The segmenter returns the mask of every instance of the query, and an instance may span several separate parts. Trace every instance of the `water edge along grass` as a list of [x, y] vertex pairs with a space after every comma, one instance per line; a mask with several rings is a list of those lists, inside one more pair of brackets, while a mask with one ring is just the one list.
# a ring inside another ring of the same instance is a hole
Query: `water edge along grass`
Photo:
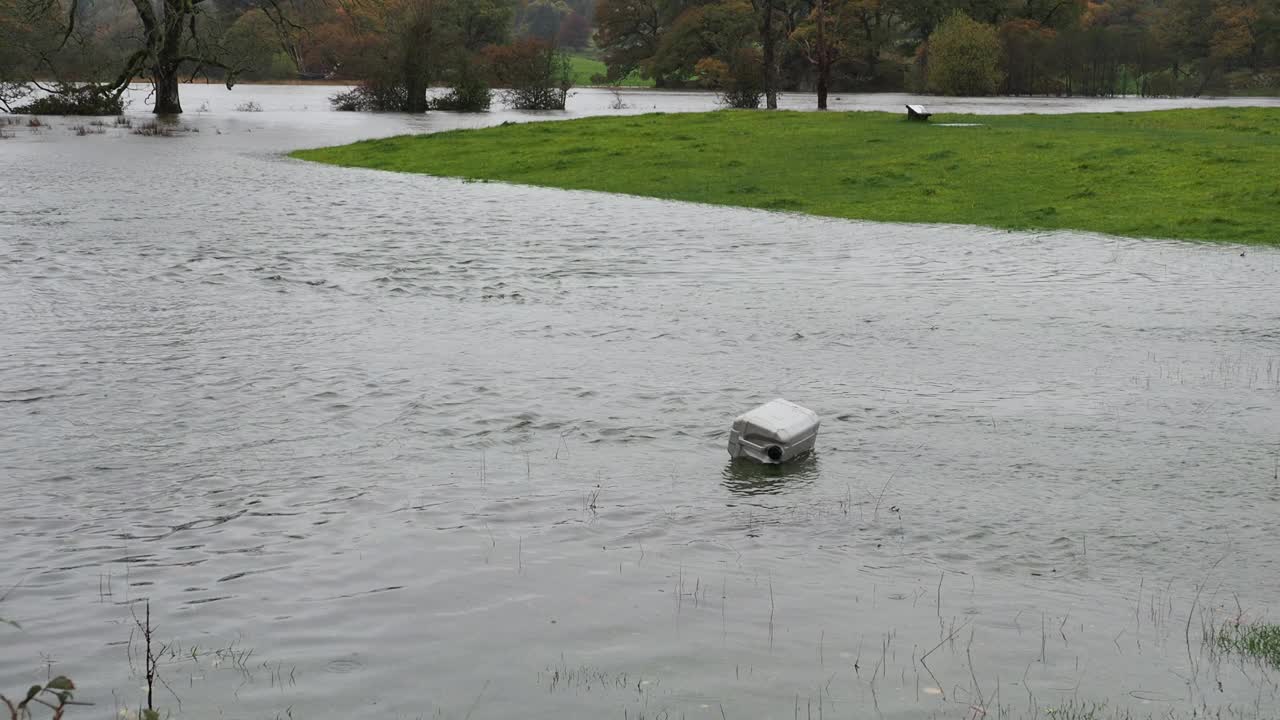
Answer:
[[1138, 237], [1210, 240], [1275, 245], [1280, 242], [1280, 108], [1216, 108], [1133, 113], [986, 116], [935, 115], [932, 123], [908, 123], [898, 114], [729, 111], [601, 117], [371, 140], [338, 147], [295, 151], [293, 157], [345, 166], [616, 193], [863, 220], [969, 224], [1016, 230], [1069, 229]]

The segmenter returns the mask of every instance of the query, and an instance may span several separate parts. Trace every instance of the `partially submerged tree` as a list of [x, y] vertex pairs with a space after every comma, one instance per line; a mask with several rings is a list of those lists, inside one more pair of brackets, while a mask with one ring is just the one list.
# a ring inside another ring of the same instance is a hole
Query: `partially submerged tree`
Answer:
[[63, 8], [55, 3], [33, 3], [29, 0], [0, 0], [0, 108], [19, 113], [25, 108], [17, 103], [30, 99], [37, 88], [52, 98], [46, 105], [58, 104], [60, 93], [75, 93], [77, 85], [58, 82], [64, 73], [98, 78], [95, 67], [102, 59], [89, 53], [87, 36], [72, 26], [69, 33], [64, 25], [68, 21]]
[[[39, 18], [46, 23], [55, 16], [54, 28], [44, 27], [30, 36], [20, 49], [27, 57], [25, 81], [53, 78], [65, 82], [42, 86], [45, 91], [71, 99], [78, 95], [107, 95], [119, 100], [130, 84], [139, 79], [149, 80], [153, 86], [154, 110], [157, 114], [181, 114], [179, 82], [216, 73], [230, 89], [243, 66], [242, 61], [222, 43], [222, 21], [215, 16], [210, 0], [130, 0], [125, 6], [136, 29], [115, 34], [129, 43], [122, 60], [104, 76], [85, 71], [85, 64], [103, 66], [106, 62], [82, 59], [79, 67], [67, 61], [78, 47], [84, 53], [102, 48], [87, 41], [100, 29], [85, 26], [89, 15], [89, 0], [7, 0], [20, 18]], [[293, 30], [281, 0], [263, 0], [262, 10], [279, 32]]]
[[514, 109], [525, 110], [563, 110], [572, 84], [572, 75], [568, 58], [552, 44], [532, 38], [527, 38], [505, 46], [491, 46], [486, 48], [485, 55], [496, 86], [503, 88], [501, 94], [505, 103]]
[[485, 75], [485, 68], [479, 58], [463, 49], [458, 49], [447, 63], [447, 67], [442, 77], [449, 89], [447, 93], [430, 101], [429, 109], [459, 112], [484, 112], [490, 109], [492, 92]]
[[750, 0], [759, 20], [759, 34], [761, 47], [762, 83], [768, 109], [777, 109], [777, 25], [775, 21], [780, 9], [780, 0]]
[[30, 58], [22, 52], [21, 43], [18, 38], [28, 31], [27, 25], [19, 25], [17, 14], [12, 0], [0, 0], [0, 109], [11, 112], [16, 104], [29, 97], [31, 90], [26, 81], [25, 65], [30, 62]]
[[844, 14], [845, 4], [839, 0], [815, 0], [813, 9], [808, 18], [789, 37], [816, 71], [817, 106], [819, 110], [826, 110], [833, 66], [844, 52], [848, 30]]
[[[488, 89], [479, 62], [479, 50], [491, 44], [504, 42], [509, 37], [513, 13], [512, 0], [393, 0], [383, 3], [367, 3], [350, 14], [350, 30], [359, 40], [352, 44], [360, 53], [360, 67], [354, 72], [360, 83], [356, 90], [331, 98], [336, 109], [423, 112], [434, 105], [442, 109], [481, 110], [488, 107]], [[437, 81], [446, 81], [453, 91], [437, 104], [427, 97], [428, 86]]]

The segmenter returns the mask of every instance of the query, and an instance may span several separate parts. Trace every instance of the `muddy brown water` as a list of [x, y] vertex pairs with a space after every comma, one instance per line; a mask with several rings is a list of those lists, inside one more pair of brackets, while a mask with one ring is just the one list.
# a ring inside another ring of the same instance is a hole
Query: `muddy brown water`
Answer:
[[[1208, 706], [1264, 716], [1277, 707], [1274, 672], [1206, 653], [1202, 627], [1237, 617], [1275, 619], [1280, 580], [1280, 253], [1272, 249], [944, 226], [861, 223], [625, 197], [332, 168], [283, 158], [282, 151], [382, 135], [611, 112], [612, 93], [581, 91], [566, 114], [399, 117], [328, 113], [324, 87], [185, 87], [187, 134], [144, 138], [116, 128], [80, 138], [64, 118], [0, 143], [0, 492], [3, 496], [0, 614], [22, 628], [0, 627], [0, 687], [13, 694], [50, 672], [71, 674], [92, 706], [74, 717], [106, 717], [143, 699], [132, 615], [148, 597], [165, 655], [157, 703], [183, 717], [615, 717], [636, 718], [953, 717], [1042, 715], [1072, 698], [1157, 715]], [[816, 455], [782, 472], [729, 463], [723, 446], [732, 415], [778, 395], [812, 406], [824, 418]], [[1165, 107], [1185, 102], [925, 99], [937, 111], [1034, 112]], [[630, 92], [625, 111], [711, 109], [711, 95]], [[840, 109], [899, 109], [906, 96], [837, 96]], [[248, 99], [265, 111], [235, 112]]]

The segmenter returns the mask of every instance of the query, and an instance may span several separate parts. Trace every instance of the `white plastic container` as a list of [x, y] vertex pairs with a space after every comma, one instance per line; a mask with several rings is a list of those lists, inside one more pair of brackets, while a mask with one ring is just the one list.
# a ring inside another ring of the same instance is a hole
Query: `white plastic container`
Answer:
[[731, 429], [728, 445], [728, 453], [735, 458], [748, 458], [764, 464], [780, 464], [799, 457], [813, 450], [819, 426], [819, 417], [815, 412], [784, 399], [776, 399], [735, 418]]

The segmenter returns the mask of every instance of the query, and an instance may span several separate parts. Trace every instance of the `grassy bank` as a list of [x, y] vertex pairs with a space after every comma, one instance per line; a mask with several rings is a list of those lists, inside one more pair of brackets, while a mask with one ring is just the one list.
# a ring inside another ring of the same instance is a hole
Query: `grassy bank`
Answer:
[[[569, 54], [570, 67], [574, 85], [579, 87], [601, 85], [593, 79], [598, 76], [605, 76], [607, 69], [605, 63], [593, 57], [579, 53]], [[617, 84], [623, 87], [654, 87], [654, 82], [650, 79], [643, 79], [638, 73], [633, 72]]]
[[[340, 165], [598, 191], [871, 220], [960, 223], [1015, 229], [1076, 229], [1121, 235], [1280, 244], [1280, 109], [1228, 108], [1140, 113], [998, 116], [936, 116], [931, 124], [909, 123], [894, 113], [731, 112], [594, 118], [392, 138], [293, 153], [295, 157]], [[941, 127], [946, 121], [983, 123], [982, 127]]]

